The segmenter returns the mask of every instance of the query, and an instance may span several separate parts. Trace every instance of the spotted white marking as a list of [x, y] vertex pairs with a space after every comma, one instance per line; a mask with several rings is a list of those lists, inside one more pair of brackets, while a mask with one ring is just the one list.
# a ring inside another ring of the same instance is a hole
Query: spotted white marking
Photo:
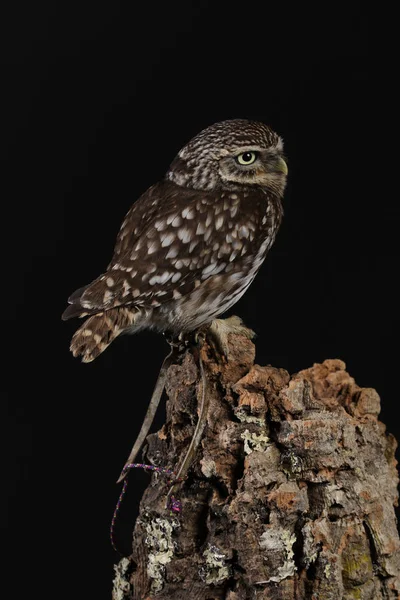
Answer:
[[197, 226], [196, 233], [196, 235], [200, 235], [204, 234], [206, 230], [205, 225], [203, 222], [199, 222]]
[[191, 230], [185, 227], [182, 227], [182, 228], [178, 230], [177, 235], [180, 240], [184, 243], [188, 243], [191, 239], [192, 238], [192, 234]]
[[93, 333], [91, 329], [85, 329], [84, 331], [83, 329], [82, 336], [85, 337], [90, 337], [92, 334]]
[[172, 219], [171, 224], [174, 227], [180, 227], [182, 223], [182, 220], [180, 216], [178, 215], [177, 215]]
[[113, 298], [113, 293], [111, 291], [107, 290], [106, 290], [103, 297], [103, 302], [106, 303], [111, 299]]
[[166, 258], [176, 258], [178, 255], [179, 254], [179, 250], [178, 246], [171, 246], [168, 251], [166, 255]]
[[232, 193], [231, 195], [230, 193], [230, 198], [234, 200], [237, 200], [238, 199], [238, 195], [236, 193]]
[[239, 228], [239, 238], [247, 238], [249, 235], [249, 228], [243, 225]]
[[207, 278], [212, 274], [216, 274], [225, 268], [225, 263], [221, 263], [220, 266], [217, 262], [213, 262], [208, 265], [208, 266], [204, 268], [202, 274], [202, 278], [203, 280]]
[[196, 215], [195, 210], [191, 207], [186, 207], [182, 212], [182, 217], [189, 220], [194, 219], [195, 215]]
[[236, 271], [236, 272], [231, 274], [229, 278], [233, 281], [239, 281], [244, 279], [245, 277], [245, 273], [241, 271]]
[[174, 274], [171, 279], [172, 283], [175, 283], [180, 280], [182, 276], [180, 272], [178, 272]]
[[173, 292], [173, 297], [174, 299], [178, 299], [182, 298], [182, 294], [177, 290], [175, 289]]
[[137, 251], [133, 251], [130, 255], [130, 259], [132, 260], [136, 260], [138, 257], [138, 253]]
[[209, 241], [207, 240], [211, 237], [212, 231], [210, 227], [209, 230], [208, 228], [204, 235], [204, 241]]
[[135, 298], [139, 296], [140, 296], [141, 293], [139, 289], [134, 289], [132, 292], [132, 296]]
[[155, 229], [158, 231], [163, 231], [165, 230], [167, 226], [167, 222], [164, 220], [157, 220], [154, 224]]
[[224, 222], [224, 218], [222, 215], [218, 217], [215, 224], [216, 229], [219, 230], [222, 226]]
[[170, 246], [175, 239], [175, 234], [170, 232], [166, 233], [161, 235], [161, 245], [162, 247], [166, 247]]
[[98, 334], [96, 334], [92, 337], [94, 337], [94, 341], [98, 344], [102, 341], [102, 337]]
[[189, 253], [192, 253], [195, 248], [198, 244], [198, 240], [193, 240], [190, 244], [189, 249]]
[[115, 282], [114, 283], [114, 279], [112, 277], [108, 277], [106, 280], [106, 283], [108, 287], [113, 287]]
[[224, 211], [226, 211], [230, 209], [231, 203], [229, 200], [225, 200], [223, 206]]
[[233, 219], [236, 215], [238, 211], [238, 206], [236, 205], [237, 206], [232, 206], [230, 209], [230, 214]]
[[131, 279], [132, 278], [133, 278], [137, 275], [137, 271], [136, 270], [132, 270], [132, 267], [131, 267], [126, 270], [130, 272]]
[[166, 271], [160, 275], [155, 275], [149, 279], [149, 283], [150, 285], [154, 285], [158, 283], [160, 284], [164, 284], [165, 283], [171, 278], [172, 274], [171, 272]]
[[157, 240], [151, 241], [148, 242], [148, 254], [152, 254], [156, 252], [159, 246], [159, 243], [158, 238]]
[[123, 297], [127, 296], [129, 294], [131, 287], [127, 281], [125, 279], [123, 282]]
[[267, 221], [267, 216], [264, 216], [262, 220], [262, 225], [265, 225]]
[[207, 213], [206, 221], [205, 222], [205, 226], [206, 228], [210, 227], [211, 224], [213, 220], [213, 217], [211, 213], [209, 213], [211, 212]]

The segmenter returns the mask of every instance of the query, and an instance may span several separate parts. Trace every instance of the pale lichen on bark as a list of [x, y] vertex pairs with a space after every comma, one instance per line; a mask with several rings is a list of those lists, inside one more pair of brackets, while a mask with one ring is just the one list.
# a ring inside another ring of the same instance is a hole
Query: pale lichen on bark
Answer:
[[[400, 597], [400, 545], [394, 510], [397, 500], [396, 442], [378, 419], [380, 401], [376, 390], [358, 387], [341, 360], [327, 360], [292, 376], [277, 367], [254, 365], [255, 348], [249, 338], [231, 335], [229, 360], [217, 360], [206, 343], [202, 351], [208, 382], [209, 406], [207, 424], [201, 445], [187, 479], [177, 493], [182, 504], [182, 512], [178, 517], [165, 508], [166, 487], [161, 476], [155, 474], [143, 497], [133, 537], [131, 588], [130, 599], [256, 600], [384, 600]], [[169, 368], [167, 388], [167, 420], [162, 430], [148, 437], [146, 461], [175, 470], [190, 441], [197, 417], [197, 392], [200, 374], [193, 357], [188, 350], [179, 363]]]

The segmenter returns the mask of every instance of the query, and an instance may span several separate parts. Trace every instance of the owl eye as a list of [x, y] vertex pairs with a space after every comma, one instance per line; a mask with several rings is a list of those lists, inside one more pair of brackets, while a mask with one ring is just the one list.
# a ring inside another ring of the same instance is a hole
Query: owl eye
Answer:
[[241, 165], [249, 165], [253, 164], [256, 160], [258, 156], [258, 152], [253, 152], [249, 151], [238, 155], [235, 160]]

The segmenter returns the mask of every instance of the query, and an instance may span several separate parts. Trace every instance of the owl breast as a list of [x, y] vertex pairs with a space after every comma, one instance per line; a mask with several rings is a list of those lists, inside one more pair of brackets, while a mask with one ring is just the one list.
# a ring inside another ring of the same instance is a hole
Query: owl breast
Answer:
[[[232, 235], [228, 230], [218, 231], [217, 220], [213, 224], [215, 229], [210, 239], [210, 243], [204, 255], [202, 275], [197, 279], [194, 289], [189, 293], [180, 297], [176, 294], [173, 302], [169, 302], [154, 310], [151, 316], [152, 326], [160, 330], [175, 333], [192, 331], [209, 323], [232, 307], [246, 291], [254, 279], [275, 239], [281, 221], [282, 211], [280, 203], [262, 193], [259, 198], [241, 198], [238, 207], [236, 230], [238, 235]], [[228, 252], [227, 245], [232, 245]], [[234, 199], [238, 196], [234, 193]]]

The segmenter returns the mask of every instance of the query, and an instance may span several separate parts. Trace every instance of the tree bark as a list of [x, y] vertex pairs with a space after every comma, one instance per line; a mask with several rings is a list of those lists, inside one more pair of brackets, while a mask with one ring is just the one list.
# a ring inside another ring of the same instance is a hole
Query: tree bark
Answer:
[[[376, 390], [358, 387], [341, 360], [328, 360], [291, 376], [284, 369], [254, 365], [255, 347], [251, 341], [239, 335], [229, 335], [229, 360], [217, 360], [207, 341], [201, 350], [207, 378], [208, 416], [203, 438], [187, 479], [176, 494], [183, 505], [178, 515], [166, 507], [166, 477], [155, 473], [143, 497], [134, 531], [132, 556], [118, 563], [113, 600], [246, 600], [357, 600], [383, 600], [400, 598], [400, 545], [394, 509], [398, 499], [398, 477], [395, 457], [396, 441], [377, 418], [380, 411], [380, 400]], [[199, 369], [189, 349], [182, 355], [180, 363], [169, 367], [167, 389], [167, 421], [159, 432], [148, 437], [145, 461], [158, 466], [176, 470], [188, 446], [196, 424], [199, 392]]]

